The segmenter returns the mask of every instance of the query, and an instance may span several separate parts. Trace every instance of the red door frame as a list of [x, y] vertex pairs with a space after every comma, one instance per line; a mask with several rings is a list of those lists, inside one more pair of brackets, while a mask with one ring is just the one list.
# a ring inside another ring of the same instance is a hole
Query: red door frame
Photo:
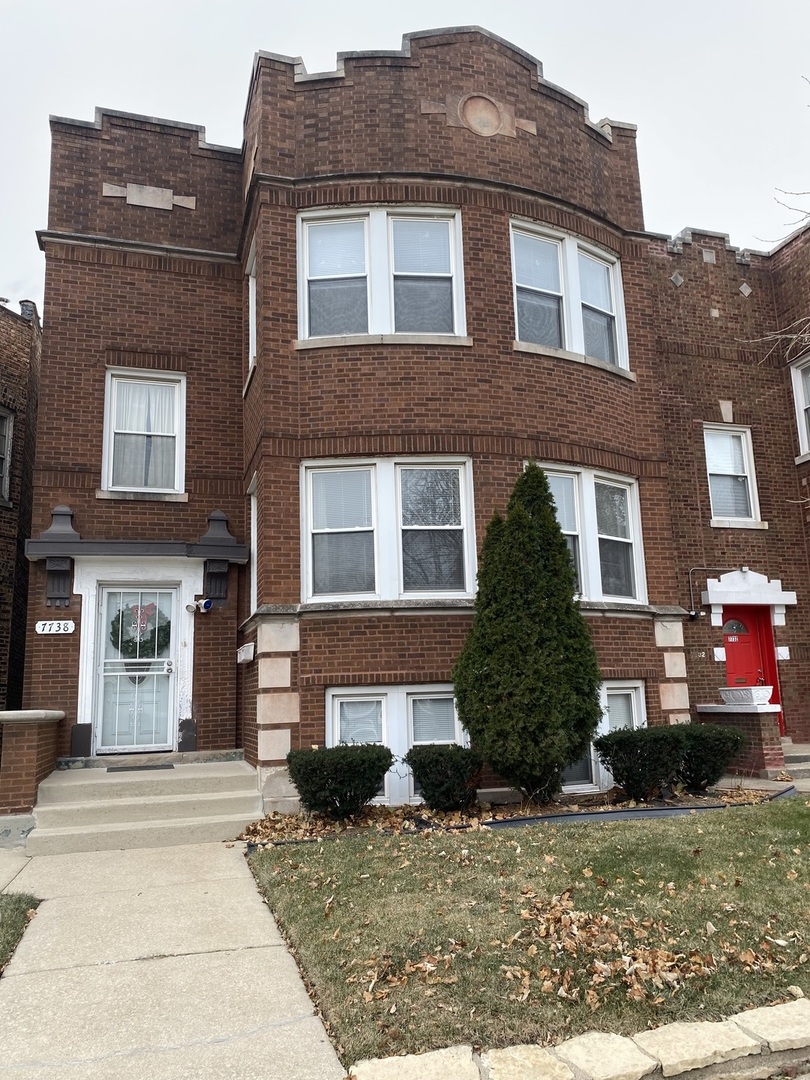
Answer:
[[[772, 686], [773, 690], [770, 700], [771, 704], [781, 705], [781, 694], [770, 607], [766, 605], [723, 605], [723, 625], [731, 619], [736, 619], [744, 623], [755, 640], [759, 655], [763, 684]], [[784, 712], [780, 712], [779, 717], [780, 733], [785, 734]], [[727, 657], [726, 672], [727, 685], [741, 685], [729, 682], [728, 658]]]

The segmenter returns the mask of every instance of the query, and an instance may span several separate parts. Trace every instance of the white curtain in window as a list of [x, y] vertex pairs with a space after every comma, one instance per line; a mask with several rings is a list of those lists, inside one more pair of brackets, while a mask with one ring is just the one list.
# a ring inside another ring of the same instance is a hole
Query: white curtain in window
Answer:
[[441, 697], [439, 698], [413, 698], [412, 703], [413, 743], [446, 743], [455, 741], [455, 720], [452, 697]]
[[175, 397], [177, 386], [171, 383], [151, 383], [144, 381], [116, 380], [112, 483], [114, 487], [141, 489], [171, 489], [175, 488], [176, 444]]
[[382, 702], [379, 698], [371, 700], [347, 700], [338, 702], [338, 742], [347, 744], [370, 743], [382, 743]]
[[751, 508], [748, 481], [742, 435], [728, 432], [705, 431], [705, 443], [711, 493], [712, 512], [715, 517], [746, 518], [751, 517]]

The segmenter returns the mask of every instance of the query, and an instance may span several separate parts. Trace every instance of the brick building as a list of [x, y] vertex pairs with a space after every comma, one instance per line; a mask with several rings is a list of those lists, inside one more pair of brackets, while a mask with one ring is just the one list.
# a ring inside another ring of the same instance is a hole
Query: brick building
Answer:
[[36, 307], [31, 301], [21, 301], [19, 315], [0, 303], [0, 709], [18, 708], [22, 702], [25, 637], [25, 615], [28, 581], [28, 564], [24, 551], [24, 541], [30, 537], [32, 502], [32, 481], [38, 385], [40, 368], [41, 332]]
[[[788, 736], [810, 740], [809, 615], [802, 589], [807, 561], [810, 364], [768, 348], [765, 335], [807, 313], [808, 233], [800, 234], [769, 255], [737, 252], [716, 234], [684, 234], [675, 241], [645, 231], [633, 125], [590, 120], [584, 102], [545, 80], [537, 60], [484, 30], [464, 28], [407, 35], [400, 52], [342, 54], [336, 72], [308, 75], [299, 61], [263, 52], [255, 57], [241, 149], [210, 146], [196, 126], [100, 110], [94, 122], [54, 119], [49, 228], [40, 235], [47, 262], [45, 372], [37, 454], [25, 706], [65, 711], [45, 758], [123, 753], [244, 750], [269, 807], [286, 804], [285, 754], [292, 747], [383, 739], [400, 756], [415, 742], [460, 740], [449, 674], [471, 622], [478, 549], [493, 509], [502, 508], [526, 459], [546, 467], [577, 570], [603, 674], [604, 725], [684, 723], [725, 684], [771, 683]], [[598, 788], [605, 778], [590, 757], [569, 772], [570, 784]], [[386, 797], [398, 803], [413, 797], [408, 776], [391, 773]], [[33, 635], [34, 622], [63, 619], [72, 632]]]

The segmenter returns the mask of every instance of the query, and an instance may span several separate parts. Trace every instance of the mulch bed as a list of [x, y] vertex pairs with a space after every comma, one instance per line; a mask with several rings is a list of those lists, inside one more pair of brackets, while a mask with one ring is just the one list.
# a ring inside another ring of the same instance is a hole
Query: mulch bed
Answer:
[[550, 803], [479, 804], [472, 813], [432, 811], [423, 804], [393, 807], [369, 805], [357, 817], [339, 823], [319, 814], [287, 814], [273, 813], [247, 827], [239, 838], [257, 847], [361, 834], [366, 831], [396, 835], [431, 830], [481, 829], [491, 823], [513, 819], [598, 813], [620, 810], [674, 808], [684, 811], [768, 801], [771, 793], [741, 788], [730, 791], [710, 791], [704, 794], [675, 793], [641, 804], [627, 799], [620, 788], [607, 792], [563, 796]]

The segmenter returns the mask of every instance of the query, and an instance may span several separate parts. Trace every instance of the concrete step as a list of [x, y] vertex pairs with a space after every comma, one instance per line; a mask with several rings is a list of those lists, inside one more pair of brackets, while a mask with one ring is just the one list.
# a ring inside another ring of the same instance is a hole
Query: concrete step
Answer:
[[57, 770], [39, 785], [37, 807], [74, 802], [84, 803], [97, 799], [129, 798], [134, 799], [172, 795], [235, 791], [255, 792], [257, 787], [255, 770], [247, 763], [242, 761], [178, 764], [171, 770], [109, 772], [99, 768], [67, 770]]
[[238, 814], [180, 819], [169, 822], [118, 823], [92, 826], [37, 828], [27, 837], [26, 855], [49, 855], [88, 851], [158, 847], [214, 842], [234, 839], [253, 818]]
[[59, 803], [38, 803], [34, 811], [37, 829], [102, 825], [117, 823], [153, 821], [159, 822], [225, 815], [230, 816], [244, 815], [246, 822], [262, 817], [262, 803], [254, 780], [251, 790], [182, 793], [130, 798], [112, 797], [96, 798], [86, 802], [70, 801]]
[[785, 771], [794, 779], [805, 779], [810, 778], [810, 761], [796, 762], [786, 762]]

